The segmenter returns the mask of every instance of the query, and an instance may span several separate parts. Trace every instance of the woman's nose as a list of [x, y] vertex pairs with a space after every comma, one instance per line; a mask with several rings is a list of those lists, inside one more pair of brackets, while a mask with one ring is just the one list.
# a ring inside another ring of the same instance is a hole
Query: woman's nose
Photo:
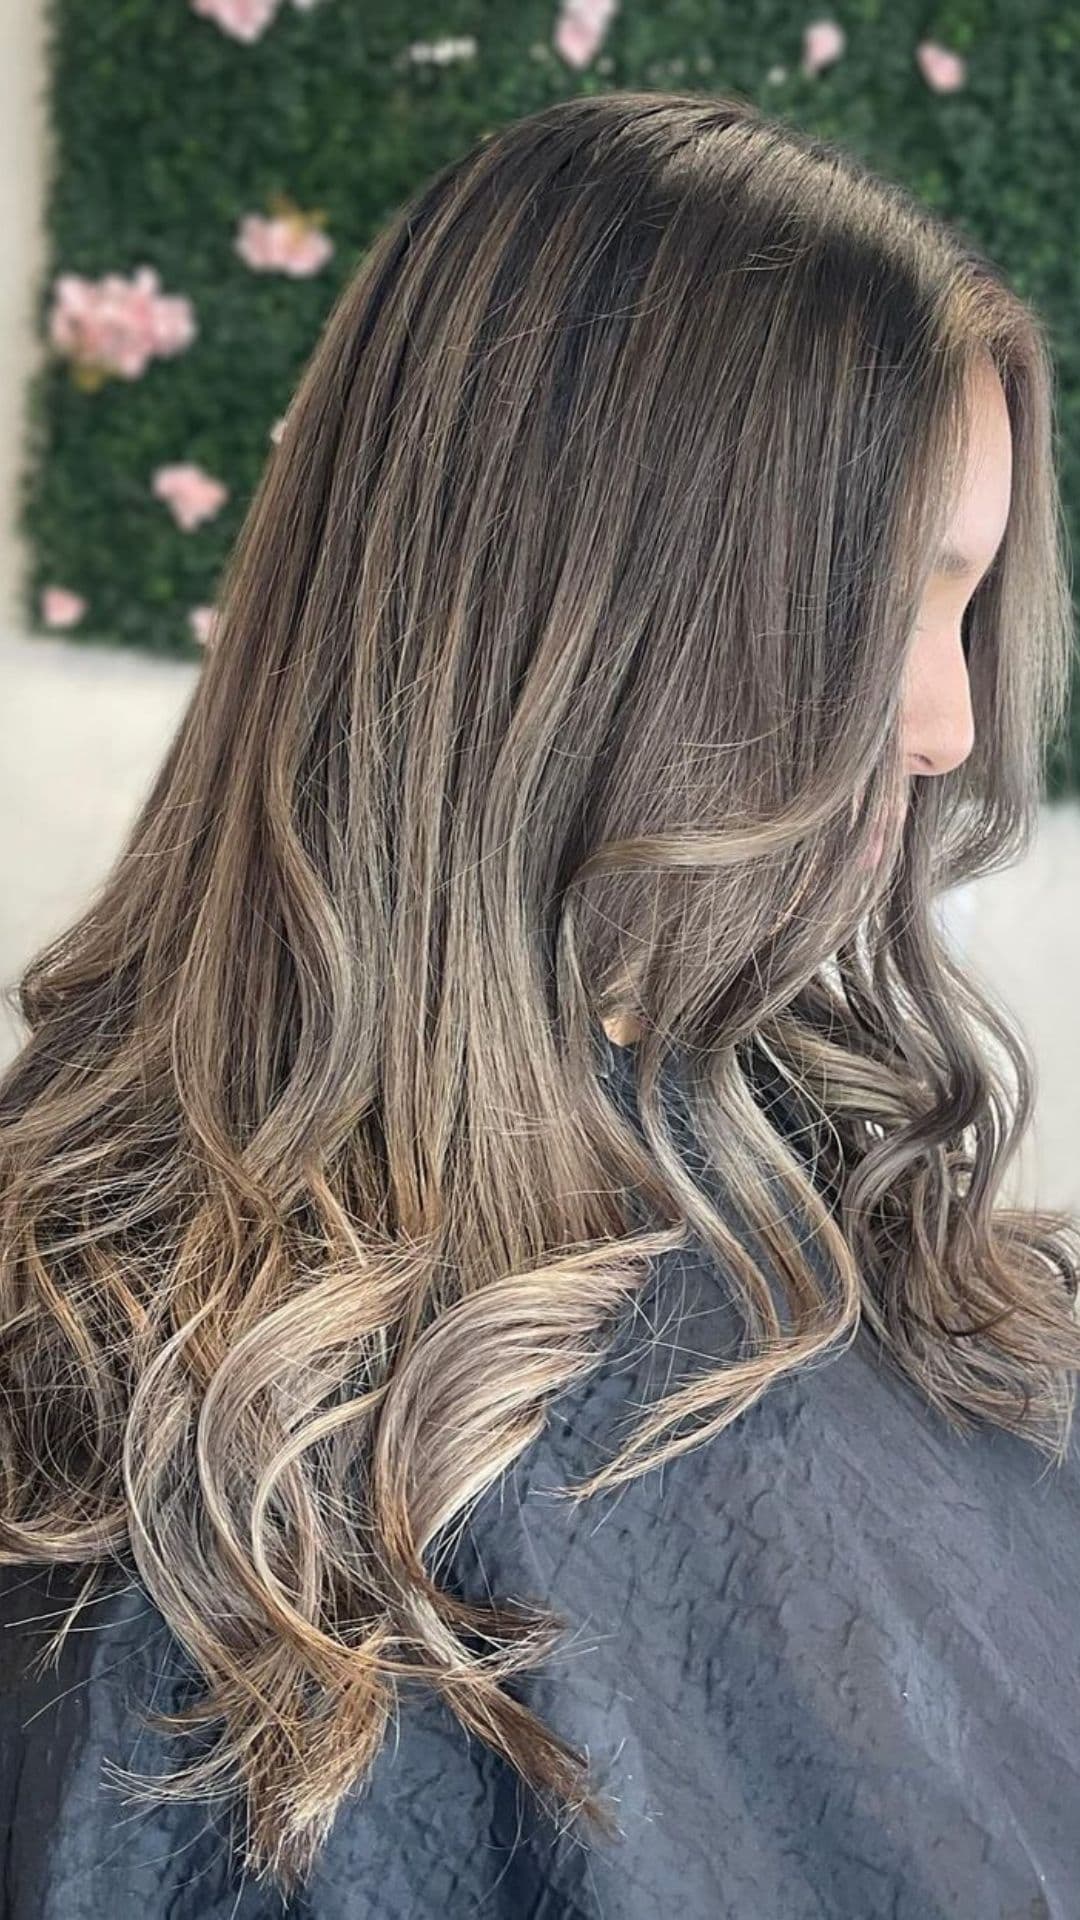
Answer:
[[943, 714], [936, 714], [927, 723], [912, 730], [912, 734], [905, 739], [905, 768], [910, 775], [940, 775], [950, 772], [966, 760], [974, 747], [974, 732], [969, 707], [967, 716], [953, 719]]
[[938, 775], [947, 773], [962, 764], [974, 747], [974, 728], [967, 665], [959, 633], [949, 645], [930, 639], [926, 645], [917, 645], [909, 660], [904, 708], [904, 744], [906, 769], [910, 774]]

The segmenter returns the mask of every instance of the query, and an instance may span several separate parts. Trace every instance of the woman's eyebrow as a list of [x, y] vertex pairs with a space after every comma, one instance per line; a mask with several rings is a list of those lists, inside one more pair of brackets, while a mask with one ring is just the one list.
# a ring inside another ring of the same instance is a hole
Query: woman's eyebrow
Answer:
[[948, 542], [944, 543], [937, 554], [934, 569], [936, 576], [944, 578], [956, 578], [977, 575], [981, 580], [984, 574], [988, 573], [999, 557], [1004, 536], [998, 542], [989, 561], [981, 563]]
[[967, 555], [952, 546], [946, 545], [939, 550], [935, 564], [935, 572], [942, 577], [963, 577], [975, 571], [974, 565]]

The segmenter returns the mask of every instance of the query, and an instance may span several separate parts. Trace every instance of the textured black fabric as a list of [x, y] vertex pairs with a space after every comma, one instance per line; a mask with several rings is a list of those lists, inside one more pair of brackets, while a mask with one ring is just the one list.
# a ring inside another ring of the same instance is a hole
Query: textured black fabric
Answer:
[[586, 1385], [561, 1398], [544, 1434], [478, 1505], [452, 1567], [462, 1591], [550, 1603], [569, 1624], [559, 1654], [521, 1689], [543, 1718], [588, 1752], [594, 1775], [617, 1800], [621, 1837], [613, 1843], [549, 1825], [511, 1772], [430, 1697], [408, 1694], [368, 1787], [345, 1803], [308, 1892], [290, 1903], [236, 1874], [220, 1817], [207, 1807], [130, 1807], [103, 1780], [104, 1761], [163, 1771], [170, 1750], [140, 1727], [133, 1704], [177, 1705], [191, 1670], [136, 1587], [99, 1601], [66, 1643], [58, 1672], [35, 1680], [27, 1664], [72, 1576], [0, 1572], [0, 1721], [3, 1915], [17, 1920], [417, 1920], [660, 1920], [1075, 1920], [1080, 1913], [1080, 1716], [1076, 1638], [1080, 1569], [1080, 1488], [1075, 1451], [1058, 1471], [1018, 1439], [987, 1428], [960, 1440], [861, 1335], [853, 1346], [780, 1383], [724, 1433], [629, 1485], [578, 1507], [549, 1491], [592, 1472], [675, 1379], [730, 1353], [734, 1327], [722, 1274], [690, 1251], [658, 1260], [649, 1288], [659, 1340], [626, 1339]]

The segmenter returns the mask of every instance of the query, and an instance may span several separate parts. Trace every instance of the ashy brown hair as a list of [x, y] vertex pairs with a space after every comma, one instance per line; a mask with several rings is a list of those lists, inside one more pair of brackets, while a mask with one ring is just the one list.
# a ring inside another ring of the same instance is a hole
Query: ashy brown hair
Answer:
[[[1040, 321], [975, 247], [852, 157], [727, 97], [614, 92], [561, 101], [495, 133], [441, 172], [381, 233], [326, 322], [230, 558], [213, 649], [129, 840], [86, 913], [25, 968], [17, 998], [30, 1035], [0, 1084], [0, 1560], [133, 1568], [207, 1683], [182, 1723], [220, 1726], [213, 1752], [155, 1790], [190, 1798], [231, 1782], [249, 1810], [247, 1865], [287, 1889], [305, 1878], [348, 1789], [367, 1777], [405, 1679], [428, 1684], [541, 1795], [605, 1822], [581, 1758], [506, 1689], [550, 1644], [550, 1625], [518, 1604], [466, 1605], [439, 1582], [437, 1545], [543, 1427], [552, 1399], [596, 1367], [658, 1257], [693, 1240], [725, 1264], [744, 1298], [752, 1345], [654, 1405], [620, 1454], [573, 1494], [583, 1499], [716, 1434], [782, 1375], [871, 1327], [889, 1357], [958, 1428], [991, 1421], [1064, 1458], [1079, 1362], [1076, 1223], [998, 1203], [1001, 1182], [1031, 1115], [1033, 1070], [1023, 1039], [943, 941], [934, 902], [947, 886], [1015, 859], [1030, 841], [1047, 743], [1064, 712], [1074, 634], [1054, 456], [1052, 367]], [[904, 658], [964, 457], [969, 374], [989, 355], [1011, 410], [1015, 472], [1008, 532], [965, 617], [977, 745], [961, 768], [913, 784], [903, 825], [876, 873], [860, 865], [883, 809], [906, 792], [899, 728]], [[748, 1048], [766, 1056], [822, 1136], [819, 1183], [752, 1097]], [[599, 1024], [624, 1008], [639, 1020], [634, 1127], [600, 1073]], [[681, 1155], [660, 1093], [677, 1061], [703, 1166]], [[807, 1256], [807, 1231], [836, 1274], [829, 1288]]]

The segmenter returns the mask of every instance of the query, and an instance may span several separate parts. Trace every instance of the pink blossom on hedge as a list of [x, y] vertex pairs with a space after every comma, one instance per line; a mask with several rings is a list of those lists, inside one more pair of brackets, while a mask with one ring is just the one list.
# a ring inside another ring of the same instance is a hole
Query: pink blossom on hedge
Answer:
[[299, 212], [271, 217], [255, 214], [244, 215], [235, 243], [236, 251], [248, 266], [257, 271], [279, 271], [294, 277], [308, 277], [318, 271], [334, 253], [334, 245], [312, 220]]
[[846, 45], [846, 36], [842, 27], [832, 19], [824, 18], [811, 23], [804, 32], [803, 43], [802, 72], [809, 77], [831, 64], [844, 53]]
[[197, 15], [210, 19], [227, 35], [248, 44], [255, 42], [263, 35], [278, 10], [280, 0], [191, 0], [192, 9]]
[[[278, 11], [280, 0], [189, 0], [194, 12], [213, 21], [225, 33], [235, 39], [250, 44], [260, 39]], [[298, 11], [310, 11], [318, 0], [292, 0]]]
[[568, 65], [580, 69], [588, 65], [600, 47], [617, 6], [617, 0], [563, 0], [553, 35], [553, 46]]
[[962, 57], [935, 42], [925, 41], [918, 44], [915, 57], [925, 82], [932, 90], [942, 93], [956, 91], [966, 83], [966, 63]]
[[162, 296], [157, 271], [144, 265], [127, 281], [120, 274], [108, 273], [98, 283], [69, 272], [56, 277], [53, 303], [46, 326], [50, 342], [78, 365], [94, 367], [131, 380], [142, 376], [151, 358], [175, 355], [190, 344], [197, 332], [192, 305], [185, 296]]
[[195, 463], [178, 463], [157, 468], [152, 477], [152, 493], [168, 505], [178, 526], [185, 531], [191, 531], [216, 514], [229, 496], [228, 488]]
[[198, 644], [208, 647], [212, 645], [215, 638], [218, 621], [218, 611], [213, 605], [202, 605], [189, 610], [189, 624]]
[[76, 624], [86, 611], [88, 603], [82, 596], [61, 586], [51, 585], [43, 590], [40, 597], [40, 606], [43, 623], [50, 627], [68, 628]]

